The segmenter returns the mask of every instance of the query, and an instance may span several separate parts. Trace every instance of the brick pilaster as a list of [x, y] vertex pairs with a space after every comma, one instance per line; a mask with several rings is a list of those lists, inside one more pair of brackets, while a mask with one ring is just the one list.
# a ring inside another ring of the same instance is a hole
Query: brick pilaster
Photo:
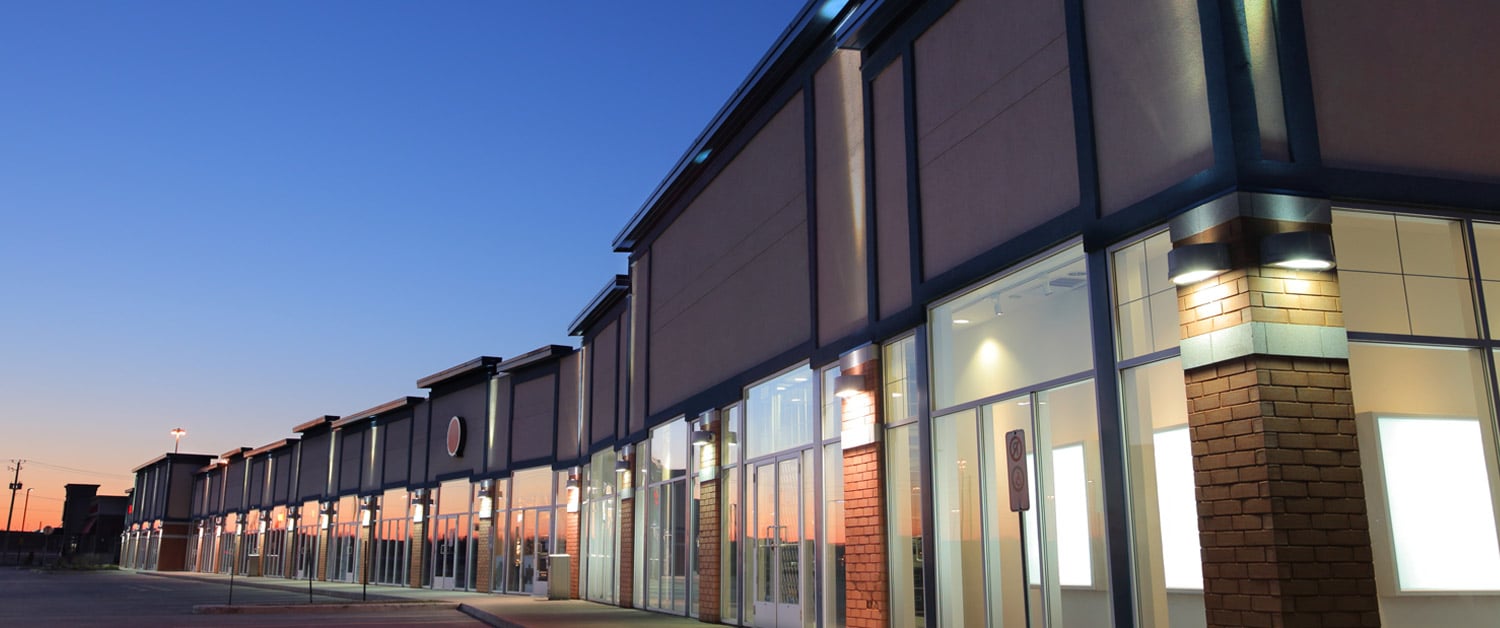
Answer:
[[369, 583], [370, 565], [373, 553], [373, 524], [369, 526], [360, 525], [357, 546], [358, 562], [356, 583]]
[[569, 599], [580, 599], [580, 581], [581, 563], [583, 559], [580, 541], [580, 514], [576, 512], [564, 512], [562, 516], [564, 520], [564, 537], [567, 548], [567, 552], [572, 558], [569, 577]]
[[635, 523], [634, 498], [623, 498], [620, 503], [620, 510], [619, 519], [620, 523], [619, 556], [619, 594], [618, 605], [623, 608], [633, 608], [634, 544], [634, 529]]
[[327, 529], [320, 529], [317, 534], [318, 544], [313, 579], [320, 581], [328, 581], [328, 568], [331, 549], [333, 542], [333, 528], [331, 524]]
[[413, 523], [410, 528], [408, 574], [408, 585], [412, 588], [421, 588], [424, 561], [426, 560], [426, 534], [427, 520], [424, 516], [423, 521]]
[[475, 541], [477, 545], [475, 572], [475, 590], [479, 592], [492, 592], [494, 587], [493, 576], [494, 554], [495, 545], [493, 535], [494, 521], [493, 517], [476, 520]]
[[[1335, 275], [1250, 266], [1179, 290], [1188, 398], [1208, 626], [1335, 626], [1376, 627], [1380, 625], [1347, 359], [1333, 355], [1307, 357], [1307, 338], [1323, 338], [1321, 329], [1343, 326]], [[1188, 347], [1195, 337], [1270, 323], [1254, 330], [1255, 351], [1235, 356], [1190, 361]]]
[[[878, 441], [846, 449], [843, 453], [845, 548], [846, 625], [850, 628], [882, 628], [890, 624], [887, 544], [881, 447]], [[872, 359], [863, 363], [843, 368], [843, 374], [864, 376], [865, 385], [862, 393], [841, 399], [841, 417], [844, 430], [861, 425], [880, 425], [879, 361]]]
[[720, 560], [721, 518], [718, 479], [701, 481], [699, 488], [699, 518], [697, 534], [698, 543], [699, 601], [699, 620], [709, 623], [718, 623], [720, 619]]

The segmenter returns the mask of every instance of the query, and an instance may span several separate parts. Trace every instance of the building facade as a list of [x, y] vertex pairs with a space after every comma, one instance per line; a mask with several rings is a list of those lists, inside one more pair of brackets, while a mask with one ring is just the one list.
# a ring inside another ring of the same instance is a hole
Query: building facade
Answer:
[[228, 453], [193, 474], [190, 569], [578, 598], [743, 626], [1474, 626], [1500, 616], [1495, 314], [1500, 245], [1500, 50], [1483, 26], [1500, 22], [1494, 3], [1300, 2], [1293, 0], [933, 0], [925, 1], [811, 1], [613, 243], [630, 260], [570, 326], [579, 348], [548, 346], [510, 360], [482, 357], [418, 381], [430, 394], [296, 427], [300, 438]]

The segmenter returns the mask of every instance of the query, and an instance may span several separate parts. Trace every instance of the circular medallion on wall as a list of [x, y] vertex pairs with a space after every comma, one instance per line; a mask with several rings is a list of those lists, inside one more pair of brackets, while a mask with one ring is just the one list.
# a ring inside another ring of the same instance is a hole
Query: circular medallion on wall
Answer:
[[460, 457], [466, 438], [464, 420], [458, 416], [453, 416], [450, 420], [447, 431], [447, 437], [446, 441], [448, 454], [452, 457]]

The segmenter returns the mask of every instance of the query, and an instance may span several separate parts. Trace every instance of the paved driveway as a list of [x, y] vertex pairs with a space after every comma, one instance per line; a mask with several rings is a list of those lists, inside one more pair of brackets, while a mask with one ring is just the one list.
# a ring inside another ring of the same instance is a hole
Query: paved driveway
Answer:
[[[453, 626], [481, 626], [485, 625], [454, 609], [429, 607], [391, 611], [298, 612], [248, 615], [193, 615], [194, 605], [225, 604], [228, 600], [228, 587], [217, 583], [113, 571], [81, 572], [42, 572], [0, 567], [0, 626], [197, 626], [252, 625], [342, 627], [424, 625]], [[234, 590], [234, 604], [307, 604], [306, 592], [283, 591], [237, 585]], [[348, 599], [314, 595], [315, 603], [348, 603]]]

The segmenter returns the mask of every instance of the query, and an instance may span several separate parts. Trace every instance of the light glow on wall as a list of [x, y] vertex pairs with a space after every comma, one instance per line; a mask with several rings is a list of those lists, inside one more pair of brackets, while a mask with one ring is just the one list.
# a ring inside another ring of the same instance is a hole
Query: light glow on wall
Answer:
[[1500, 591], [1500, 551], [1480, 420], [1468, 418], [1408, 418], [1380, 417], [1377, 421], [1387, 512], [1392, 533], [1399, 586], [1403, 591]]
[[1169, 589], [1203, 590], [1203, 581], [1190, 436], [1186, 426], [1156, 432], [1153, 436], [1155, 473], [1164, 576], [1164, 584]]
[[[1026, 511], [1027, 529], [1026, 533], [1027, 569], [1030, 582], [1034, 585], [1041, 584], [1040, 568], [1041, 564], [1037, 514], [1042, 507], [1052, 510], [1050, 519], [1056, 523], [1056, 537], [1051, 543], [1056, 549], [1058, 583], [1063, 586], [1091, 587], [1093, 583], [1092, 552], [1089, 528], [1086, 470], [1083, 445], [1079, 444], [1053, 449], [1051, 469], [1053, 494], [1043, 504], [1036, 501], [1035, 471], [1028, 480], [1033, 508]], [[1035, 454], [1027, 454], [1027, 466], [1035, 470]]]

